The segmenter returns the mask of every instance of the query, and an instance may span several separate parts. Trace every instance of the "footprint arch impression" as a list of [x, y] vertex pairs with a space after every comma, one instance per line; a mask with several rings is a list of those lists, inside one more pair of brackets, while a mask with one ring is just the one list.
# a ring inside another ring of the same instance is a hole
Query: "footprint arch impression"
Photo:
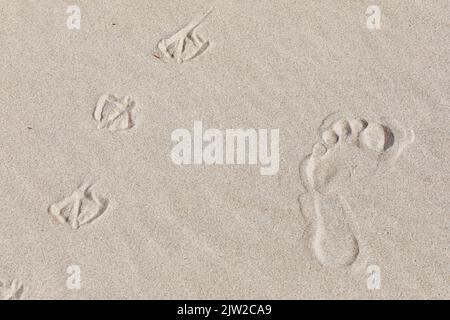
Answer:
[[53, 204], [49, 207], [49, 212], [59, 223], [68, 225], [75, 230], [79, 229], [81, 226], [89, 224], [101, 216], [106, 210], [108, 206], [108, 200], [105, 199], [98, 196], [93, 189], [93, 184], [82, 184], [69, 196], [60, 201]]
[[360, 253], [360, 245], [357, 235], [357, 225], [354, 213], [347, 200], [349, 193], [373, 176], [376, 171], [385, 169], [396, 161], [406, 146], [414, 142], [414, 134], [412, 130], [406, 130], [400, 125], [384, 119], [380, 122], [367, 120], [362, 118], [332, 114], [325, 119], [319, 129], [319, 139], [313, 146], [311, 152], [300, 164], [300, 171], [301, 179], [306, 191], [299, 198], [301, 209], [311, 228], [310, 241], [311, 249], [318, 260], [322, 265], [333, 268], [351, 266], [356, 260]]

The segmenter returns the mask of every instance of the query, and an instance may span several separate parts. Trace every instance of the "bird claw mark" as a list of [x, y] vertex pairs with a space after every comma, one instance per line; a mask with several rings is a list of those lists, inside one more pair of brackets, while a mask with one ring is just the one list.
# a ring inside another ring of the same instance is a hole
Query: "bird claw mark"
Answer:
[[8, 283], [3, 281], [0, 281], [0, 300], [20, 300], [22, 297], [24, 291], [24, 287], [22, 283], [15, 279]]
[[54, 204], [49, 207], [49, 213], [55, 217], [61, 224], [66, 224], [70, 225], [72, 229], [76, 230], [81, 226], [89, 223], [95, 220], [105, 212], [108, 206], [108, 200], [98, 197], [93, 190], [93, 185], [89, 184], [83, 184], [68, 197]]
[[157, 52], [152, 55], [155, 57], [166, 62], [175, 62], [179, 64], [183, 63], [183, 62], [192, 60], [199, 56], [206, 51], [210, 44], [210, 41], [204, 39], [197, 34], [196, 29], [206, 18], [213, 10], [212, 8], [202, 16], [192, 21], [186, 26], [169, 38], [160, 40], [157, 45]]
[[93, 117], [97, 121], [99, 130], [105, 128], [111, 131], [117, 131], [126, 130], [132, 128], [134, 124], [132, 117], [132, 111], [135, 106], [135, 102], [131, 96], [120, 97], [113, 94], [104, 94], [99, 99], [95, 108]]

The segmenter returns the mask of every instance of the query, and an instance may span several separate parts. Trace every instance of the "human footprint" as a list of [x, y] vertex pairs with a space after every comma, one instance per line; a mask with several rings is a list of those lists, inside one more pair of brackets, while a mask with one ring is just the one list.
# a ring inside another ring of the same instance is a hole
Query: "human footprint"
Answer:
[[209, 41], [204, 39], [197, 34], [196, 29], [206, 18], [212, 11], [210, 8], [204, 15], [192, 21], [186, 26], [169, 38], [160, 40], [157, 45], [157, 51], [154, 56], [166, 62], [170, 62], [172, 61], [180, 64], [186, 61], [192, 60], [202, 54], [209, 46]]
[[105, 128], [111, 131], [117, 131], [126, 130], [132, 128], [134, 124], [132, 117], [132, 112], [135, 105], [134, 99], [130, 96], [119, 97], [119, 96], [112, 94], [104, 94], [99, 99], [95, 108], [93, 117], [97, 121], [99, 130]]
[[22, 297], [24, 291], [24, 287], [22, 283], [15, 279], [9, 282], [1, 281], [0, 282], [0, 300], [20, 300]]
[[93, 190], [93, 185], [87, 184], [83, 184], [70, 196], [54, 204], [49, 207], [49, 213], [53, 215], [61, 224], [66, 224], [70, 225], [72, 229], [76, 230], [81, 226], [89, 223], [95, 220], [105, 212], [108, 206], [108, 200], [98, 197]]
[[370, 178], [379, 168], [392, 163], [397, 159], [406, 146], [413, 142], [414, 136], [412, 131], [405, 130], [396, 125], [385, 123], [370, 122], [364, 119], [339, 117], [325, 119], [320, 129], [320, 140], [313, 146], [312, 151], [302, 162], [300, 168], [301, 178], [306, 190], [304, 194], [300, 196], [300, 203], [303, 211], [311, 223], [312, 229], [311, 244], [313, 252], [321, 264], [330, 267], [340, 267], [352, 265], [360, 253], [359, 243], [356, 234], [356, 228], [352, 210], [346, 199], [346, 193], [359, 182]]

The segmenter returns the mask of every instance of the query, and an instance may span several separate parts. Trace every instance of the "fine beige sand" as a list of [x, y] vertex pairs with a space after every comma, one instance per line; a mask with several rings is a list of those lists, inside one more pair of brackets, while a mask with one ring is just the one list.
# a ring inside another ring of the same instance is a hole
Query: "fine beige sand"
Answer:
[[[1, 1], [0, 6], [0, 299], [301, 299], [450, 299], [449, 243], [450, 199], [449, 1], [323, 1], [89, 0], [76, 1], [81, 11], [81, 30], [67, 28], [69, 0]], [[173, 131], [184, 128], [193, 131], [195, 121], [222, 131], [235, 128], [279, 129], [279, 170], [273, 175], [261, 175], [259, 165], [177, 165], [171, 159]], [[381, 29], [368, 30], [366, 9], [373, 4], [381, 9]]]

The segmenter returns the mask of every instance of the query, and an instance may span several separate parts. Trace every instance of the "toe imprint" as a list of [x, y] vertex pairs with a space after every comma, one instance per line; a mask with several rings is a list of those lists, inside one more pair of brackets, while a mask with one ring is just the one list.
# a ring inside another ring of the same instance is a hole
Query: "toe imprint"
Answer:
[[383, 126], [379, 124], [375, 123], [370, 123], [367, 128], [362, 131], [360, 135], [359, 141], [360, 141], [362, 147], [375, 151], [380, 153], [387, 150], [389, 144], [393, 145], [393, 137], [389, 137], [386, 135], [387, 131], [385, 130], [390, 130]]
[[349, 122], [352, 134], [356, 136], [359, 136], [360, 132], [363, 130], [368, 126], [368, 122], [366, 120], [362, 119], [351, 119]]
[[338, 136], [335, 131], [331, 130], [325, 130], [322, 135], [322, 139], [325, 143], [327, 145], [333, 145], [337, 143], [339, 139]]
[[313, 150], [312, 152], [313, 156], [318, 157], [322, 156], [327, 152], [327, 148], [321, 143], [317, 143], [313, 146]]
[[350, 134], [351, 133], [351, 129], [349, 124], [347, 121], [347, 120], [342, 119], [340, 120], [339, 120], [334, 124], [332, 128], [339, 138], [339, 139], [343, 139], [347, 138]]

